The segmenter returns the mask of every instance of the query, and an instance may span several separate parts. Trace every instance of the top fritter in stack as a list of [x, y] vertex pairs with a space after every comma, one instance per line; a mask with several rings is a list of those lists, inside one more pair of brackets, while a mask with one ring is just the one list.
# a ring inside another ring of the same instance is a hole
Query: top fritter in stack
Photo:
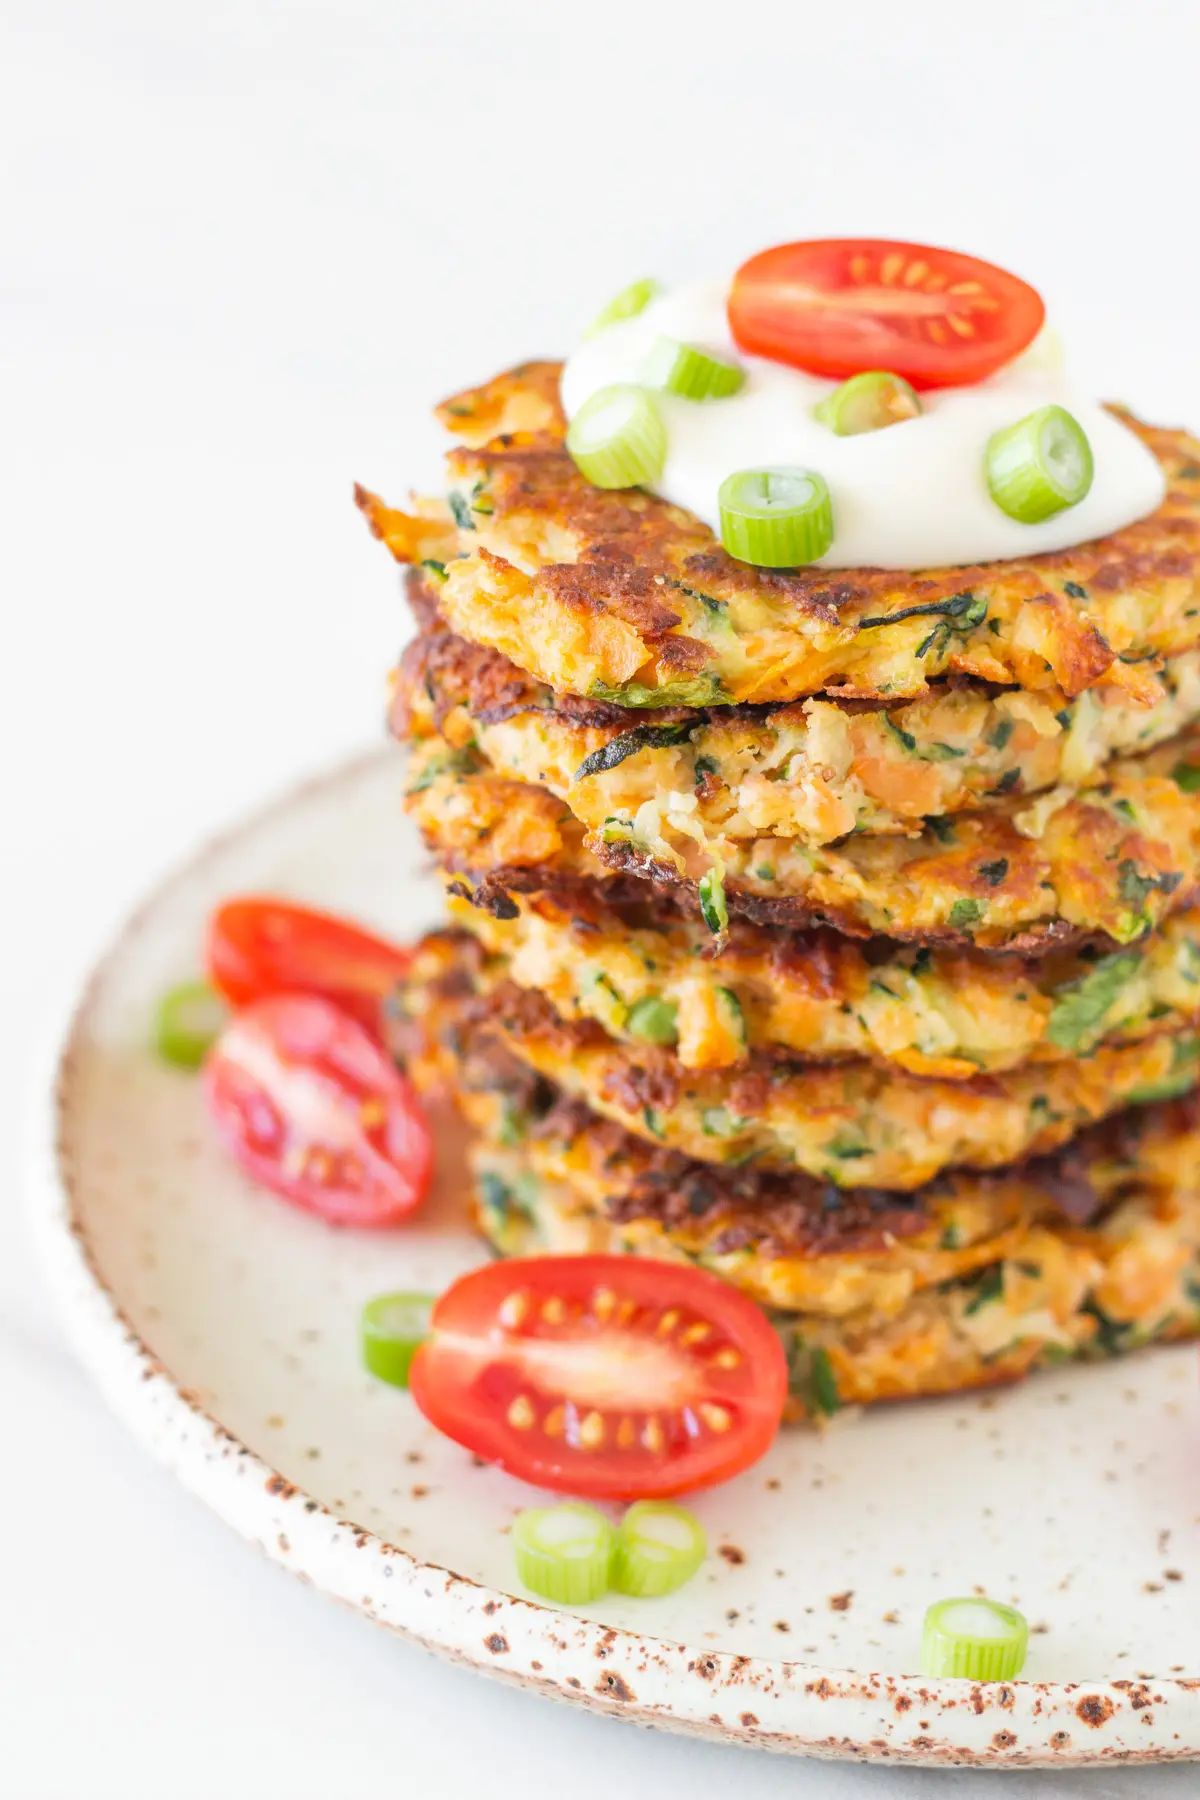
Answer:
[[559, 364], [530, 363], [445, 403], [439, 415], [454, 435], [447, 502], [403, 514], [360, 492], [369, 524], [403, 564], [420, 630], [400, 664], [391, 720], [411, 745], [408, 805], [443, 872], [455, 930], [425, 940], [407, 1004], [425, 1078], [449, 1079], [475, 1132], [480, 1225], [498, 1250], [613, 1248], [699, 1260], [762, 1300], [789, 1339], [797, 1398], [807, 1410], [1009, 1379], [1051, 1359], [1123, 1350], [1200, 1330], [1200, 1117], [1190, 1096], [1200, 1070], [1200, 444], [1121, 417], [1162, 464], [1167, 497], [1152, 515], [1073, 549], [934, 571], [753, 567], [730, 556], [708, 524], [646, 491], [594, 487], [565, 450]]

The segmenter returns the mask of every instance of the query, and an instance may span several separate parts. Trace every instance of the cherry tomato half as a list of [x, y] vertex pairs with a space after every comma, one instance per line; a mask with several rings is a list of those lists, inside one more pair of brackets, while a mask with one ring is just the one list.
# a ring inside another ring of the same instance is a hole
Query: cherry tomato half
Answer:
[[786, 1364], [779, 1338], [758, 1306], [722, 1279], [686, 1265], [632, 1256], [539, 1256], [494, 1263], [463, 1276], [442, 1295], [432, 1311], [432, 1336], [418, 1350], [410, 1371], [410, 1388], [423, 1414], [444, 1434], [514, 1475], [539, 1486], [597, 1498], [664, 1497], [729, 1479], [763, 1455], [777, 1432], [787, 1392]]
[[1044, 321], [1044, 304], [1035, 289], [1003, 269], [964, 254], [928, 246], [875, 239], [830, 239], [780, 245], [751, 257], [737, 272], [727, 305], [733, 337], [743, 350], [834, 379], [873, 369], [891, 370], [919, 388], [963, 385], [981, 381], [1029, 345]]
[[225, 902], [210, 916], [205, 957], [211, 981], [234, 1007], [279, 992], [319, 994], [331, 999], [378, 1036], [382, 1001], [410, 964], [409, 953], [335, 916], [271, 897], [242, 897]]
[[325, 998], [307, 995], [276, 995], [240, 1009], [222, 1031], [205, 1064], [205, 1094], [220, 1137], [235, 1160], [253, 1179], [335, 1225], [390, 1226], [410, 1215], [424, 1198], [432, 1168], [430, 1132], [413, 1090], [369, 1033]]

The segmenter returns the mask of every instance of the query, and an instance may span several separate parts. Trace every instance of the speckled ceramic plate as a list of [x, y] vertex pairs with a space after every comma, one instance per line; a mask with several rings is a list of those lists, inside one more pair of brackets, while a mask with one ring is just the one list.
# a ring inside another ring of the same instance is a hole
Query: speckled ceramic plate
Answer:
[[[209, 848], [151, 897], [98, 964], [75, 1010], [55, 1074], [52, 1158], [35, 1186], [46, 1256], [73, 1332], [109, 1401], [194, 1492], [270, 1556], [379, 1623], [496, 1676], [639, 1721], [792, 1752], [919, 1762], [1075, 1763], [1200, 1756], [1200, 1461], [1195, 1349], [1038, 1379], [1020, 1391], [842, 1417], [825, 1435], [789, 1431], [759, 1467], [696, 1503], [715, 1547], [705, 1571], [676, 1597], [647, 1603], [612, 1598], [582, 1614], [563, 1614], [513, 1594], [508, 1523], [531, 1492], [436, 1437], [403, 1394], [374, 1383], [358, 1367], [355, 1324], [362, 1299], [386, 1287], [434, 1289], [481, 1256], [463, 1221], [461, 1178], [447, 1155], [435, 1200], [419, 1225], [384, 1237], [334, 1233], [242, 1181], [209, 1141], [195, 1079], [159, 1065], [146, 1046], [155, 995], [196, 968], [202, 918], [222, 894], [272, 888], [350, 912], [398, 936], [433, 918], [437, 903], [399, 809], [400, 765], [381, 755], [307, 787]], [[974, 1590], [1020, 1605], [1034, 1625], [1026, 1680], [991, 1688], [914, 1677], [922, 1612], [930, 1597]]]

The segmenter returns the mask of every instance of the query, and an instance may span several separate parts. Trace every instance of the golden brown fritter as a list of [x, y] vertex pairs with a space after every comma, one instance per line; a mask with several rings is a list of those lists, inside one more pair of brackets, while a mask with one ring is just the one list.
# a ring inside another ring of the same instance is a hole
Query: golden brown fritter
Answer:
[[1089, 1130], [1070, 1149], [996, 1174], [953, 1173], [911, 1194], [838, 1189], [800, 1174], [711, 1167], [649, 1144], [556, 1092], [474, 1029], [449, 1026], [444, 1007], [430, 1015], [422, 989], [401, 1032], [414, 1076], [426, 1086], [450, 1086], [473, 1132], [479, 1226], [500, 1253], [615, 1251], [692, 1260], [730, 1280], [778, 1315], [801, 1410], [828, 1412], [840, 1404], [938, 1392], [1016, 1378], [1036, 1365], [1070, 1356], [1116, 1355], [1153, 1341], [1200, 1332], [1200, 1106], [1195, 1098], [1137, 1109]]
[[[1055, 688], [1032, 693], [957, 680], [933, 686], [920, 698], [893, 706], [816, 698], [785, 706], [661, 710], [648, 720], [644, 712], [555, 693], [496, 652], [469, 643], [435, 622], [409, 645], [396, 676], [391, 729], [402, 739], [439, 735], [455, 746], [474, 743], [499, 775], [551, 788], [590, 831], [660, 804], [664, 793], [686, 802], [706, 841], [792, 836], [820, 846], [852, 832], [913, 834], [926, 820], [1055, 787], [1095, 784], [1109, 758], [1149, 750], [1200, 719], [1200, 651], [1186, 652], [1147, 672], [1145, 694], [1102, 685], [1071, 699]], [[425, 584], [409, 582], [417, 607], [428, 616]]]
[[[1200, 1201], [1183, 1158], [1200, 1152], [1200, 1133], [1193, 1131], [1174, 1157], [1183, 1185], [1163, 1190], [1135, 1176], [1129, 1195], [1089, 1230], [1039, 1222], [1034, 1207], [961, 1253], [940, 1252], [932, 1235], [898, 1244], [878, 1258], [826, 1257], [817, 1262], [758, 1251], [760, 1219], [756, 1212], [725, 1227], [730, 1236], [745, 1231], [745, 1247], [730, 1253], [705, 1249], [703, 1229], [667, 1229], [657, 1217], [598, 1209], [572, 1185], [537, 1174], [538, 1151], [477, 1144], [472, 1156], [477, 1219], [484, 1236], [503, 1255], [550, 1253], [629, 1253], [693, 1261], [731, 1281], [774, 1313], [788, 1355], [793, 1418], [829, 1415], [843, 1406], [942, 1394], [1008, 1382], [1069, 1359], [1096, 1359], [1200, 1335]], [[957, 1262], [966, 1272], [941, 1274]]]
[[1029, 800], [1002, 800], [985, 810], [932, 821], [915, 837], [853, 835], [834, 847], [778, 838], [706, 840], [694, 813], [667, 793], [629, 818], [615, 817], [585, 839], [564, 802], [547, 789], [505, 780], [491, 772], [476, 751], [429, 738], [414, 746], [407, 806], [442, 866], [493, 893], [507, 886], [568, 889], [604, 870], [667, 884], [705, 904], [710, 924], [722, 908], [762, 922], [802, 927], [826, 924], [843, 933], [1037, 954], [1097, 934], [1119, 945], [1137, 941], [1194, 900], [1200, 875], [1200, 731], [1194, 731], [1140, 758], [1118, 759], [1106, 766], [1102, 782], [1077, 794], [1058, 788]]
[[[554, 1088], [633, 1132], [703, 1162], [805, 1172], [839, 1187], [917, 1188], [949, 1167], [995, 1168], [1058, 1147], [1083, 1127], [1118, 1109], [1188, 1091], [1200, 1077], [1200, 1040], [1191, 1030], [1096, 1052], [1081, 1060], [958, 1081], [924, 1079], [862, 1062], [801, 1067], [754, 1058], [735, 1073], [686, 1070], [668, 1048], [618, 1043], [591, 1021], [567, 1022], [538, 994], [517, 987], [464, 936], [444, 932], [424, 938], [414, 958], [410, 993], [426, 992], [425, 1008], [433, 1021], [441, 1007], [447, 1033], [468, 1027], [490, 1037]], [[468, 976], [476, 992], [464, 1000], [456, 986]]]
[[594, 1021], [619, 1040], [668, 1043], [685, 1069], [742, 1068], [752, 1056], [823, 1062], [857, 1058], [951, 1080], [1087, 1053], [1103, 1042], [1125, 1043], [1195, 1025], [1200, 1013], [1200, 910], [1184, 911], [1136, 946], [1104, 954], [1088, 948], [1022, 960], [850, 940], [827, 931], [804, 934], [734, 920], [719, 947], [701, 921], [659, 903], [607, 904], [602, 886], [578, 889], [566, 899], [553, 893], [513, 895], [512, 916], [501, 917], [470, 902], [452, 876], [447, 884], [449, 918], [504, 962], [509, 979], [546, 997], [563, 1019]]
[[1059, 552], [997, 563], [924, 571], [756, 569], [731, 559], [699, 519], [640, 490], [600, 491], [580, 476], [564, 447], [555, 363], [527, 364], [446, 403], [440, 416], [464, 441], [449, 454], [449, 521], [439, 541], [426, 518], [398, 512], [362, 489], [358, 498], [371, 527], [400, 561], [436, 564], [443, 616], [461, 636], [495, 649], [558, 690], [639, 707], [790, 700], [822, 690], [884, 700], [917, 694], [947, 672], [1073, 696], [1100, 683], [1143, 686], [1137, 665], [1145, 658], [1175, 654], [1200, 644], [1200, 443], [1183, 432], [1154, 429], [1121, 414], [1157, 455], [1168, 479], [1167, 497], [1157, 513], [1100, 540]]

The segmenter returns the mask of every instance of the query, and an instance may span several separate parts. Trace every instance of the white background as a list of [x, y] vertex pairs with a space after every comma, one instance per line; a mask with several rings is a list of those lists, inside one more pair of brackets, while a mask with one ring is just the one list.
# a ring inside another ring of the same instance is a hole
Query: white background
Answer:
[[[395, 496], [436, 469], [430, 401], [512, 359], [562, 350], [594, 307], [633, 275], [709, 273], [783, 237], [860, 232], [958, 243], [1034, 278], [1102, 390], [1162, 420], [1199, 422], [1196, 86], [1200, 11], [1188, 0], [825, 3], [657, 6], [650, 0], [499, 0], [488, 6], [391, 0], [272, 6], [264, 0], [5, 0], [0, 12], [0, 861], [0, 1105], [0, 1360], [0, 1790], [23, 1800], [333, 1797], [384, 1790], [423, 1796], [650, 1793], [908, 1796], [997, 1790], [994, 1778], [808, 1767], [671, 1740], [570, 1713], [431, 1663], [260, 1564], [125, 1441], [63, 1349], [30, 1256], [18, 1204], [21, 1111], [43, 1014], [83, 954], [153, 875], [229, 814], [379, 732], [383, 677], [404, 625], [391, 570], [349, 506], [355, 476]], [[1196, 1791], [1194, 1770], [1006, 1779], [1004, 1794], [1177, 1795]]]

